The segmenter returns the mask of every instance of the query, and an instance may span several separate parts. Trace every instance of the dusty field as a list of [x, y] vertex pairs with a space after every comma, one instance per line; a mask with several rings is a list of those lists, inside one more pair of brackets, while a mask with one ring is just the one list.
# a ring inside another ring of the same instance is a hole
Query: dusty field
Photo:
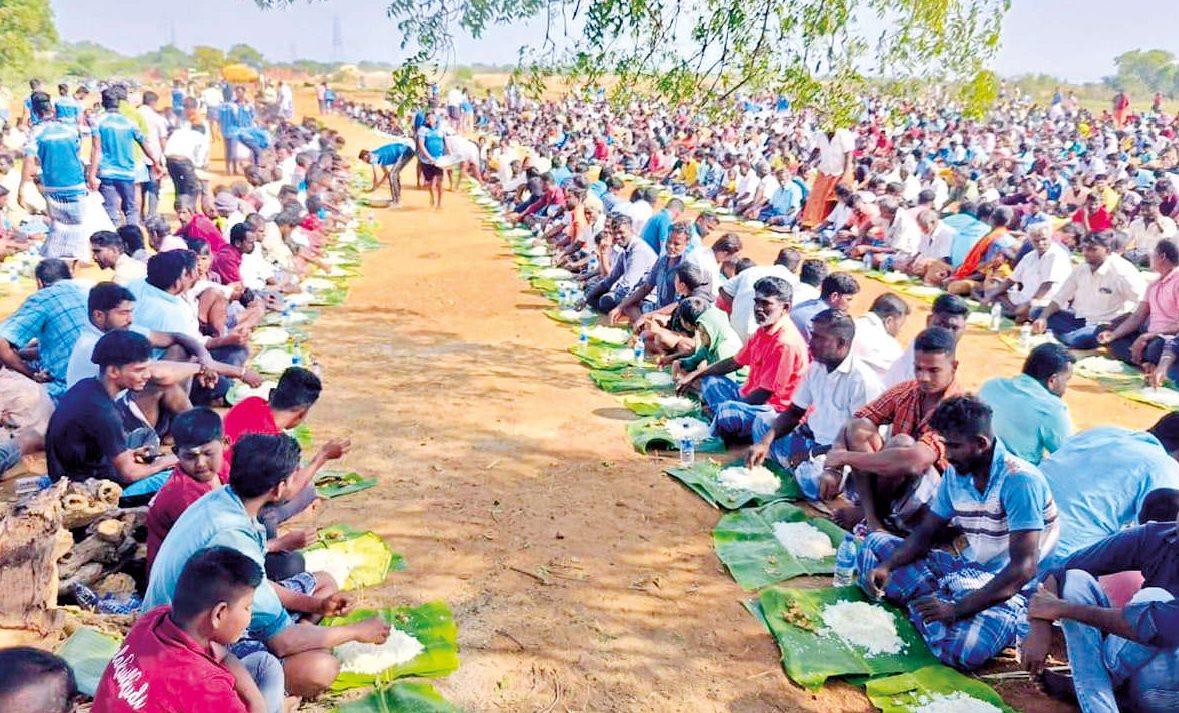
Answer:
[[[837, 683], [812, 695], [792, 685], [782, 672], [772, 638], [739, 606], [745, 594], [726, 574], [714, 554], [710, 534], [719, 514], [659, 472], [666, 461], [633, 454], [621, 427], [627, 414], [613, 397], [595, 389], [565, 349], [575, 339], [569, 329], [540, 315], [547, 303], [527, 290], [495, 237], [481, 228], [473, 205], [460, 194], [447, 194], [445, 211], [431, 211], [408, 170], [404, 209], [379, 212], [386, 248], [369, 254], [344, 306], [326, 310], [313, 329], [314, 349], [324, 368], [326, 392], [309, 419], [317, 441], [349, 434], [355, 443], [346, 466], [382, 478], [379, 486], [363, 495], [328, 502], [318, 518], [321, 526], [342, 522], [375, 530], [408, 559], [408, 570], [394, 573], [384, 586], [362, 592], [362, 604], [400, 604], [445, 599], [456, 611], [463, 659], [460, 670], [437, 686], [464, 711], [615, 711], [763, 713], [774, 711], [870, 711], [859, 691]], [[1145, 428], [1162, 412], [1125, 401], [1079, 379], [1068, 397], [1080, 428], [1107, 422]], [[964, 343], [962, 376], [967, 385], [1018, 371], [1020, 360], [986, 332], [972, 331]], [[372, 132], [339, 119], [327, 120], [348, 138], [348, 154], [379, 142]], [[1012, 702], [1024, 710], [1061, 710], [1024, 687], [1010, 690]], [[779, 246], [750, 237], [747, 251], [760, 262], [770, 261]], [[867, 280], [854, 311], [863, 311], [883, 286]], [[925, 315], [917, 314], [906, 329], [906, 340], [919, 330]], [[0, 302], [0, 315], [16, 304], [9, 298]]]

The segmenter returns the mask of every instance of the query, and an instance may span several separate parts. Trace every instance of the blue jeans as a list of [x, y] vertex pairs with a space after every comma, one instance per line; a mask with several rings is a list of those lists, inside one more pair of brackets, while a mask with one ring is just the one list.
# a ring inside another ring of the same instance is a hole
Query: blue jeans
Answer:
[[136, 196], [136, 184], [131, 180], [100, 179], [99, 192], [102, 197], [105, 210], [115, 225], [120, 226], [125, 224], [138, 225], [139, 219]]
[[282, 713], [285, 698], [285, 675], [281, 662], [272, 654], [267, 651], [263, 650], [246, 655], [240, 661], [260, 690], [265, 701], [268, 713]]
[[[1179, 709], [1179, 650], [1164, 650], [1106, 634], [1095, 627], [1066, 619], [1061, 620], [1079, 704], [1084, 713], [1117, 713], [1119, 707], [1114, 690], [1125, 685], [1129, 706], [1140, 713], [1161, 713]], [[1061, 588], [1062, 599], [1083, 605], [1109, 607], [1109, 601], [1097, 580], [1087, 572], [1080, 570], [1068, 570]], [[1148, 588], [1137, 593], [1131, 602], [1170, 601], [1174, 598], [1165, 589]]]
[[1094, 349], [1098, 348], [1097, 334], [1108, 329], [1103, 325], [1089, 325], [1083, 320], [1078, 318], [1070, 312], [1058, 311], [1047, 320], [1047, 326], [1059, 341], [1070, 348], [1083, 350]]

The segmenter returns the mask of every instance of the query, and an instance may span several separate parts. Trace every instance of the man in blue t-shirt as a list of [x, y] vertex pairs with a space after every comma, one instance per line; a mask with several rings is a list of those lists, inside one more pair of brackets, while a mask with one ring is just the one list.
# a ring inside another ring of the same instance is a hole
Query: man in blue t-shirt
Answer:
[[[956, 396], [943, 401], [931, 416], [930, 425], [943, 439], [949, 462], [934, 497], [916, 529], [904, 540], [882, 531], [869, 533], [859, 552], [860, 585], [870, 596], [881, 597], [907, 610], [909, 617], [934, 654], [946, 664], [965, 670], [977, 669], [1026, 633], [1028, 597], [1034, 592], [1040, 562], [1052, 553], [1059, 536], [1056, 507], [1044, 475], [1033, 465], [1008, 453], [993, 431], [991, 408], [973, 396]], [[932, 547], [936, 538], [952, 526], [961, 531], [958, 554]]]
[[436, 209], [441, 209], [442, 193], [442, 179], [445, 169], [438, 163], [446, 157], [446, 137], [438, 126], [437, 114], [431, 112], [426, 117], [426, 123], [417, 131], [417, 153], [422, 173], [431, 196], [431, 206]]
[[84, 211], [83, 199], [87, 193], [85, 168], [80, 157], [80, 137], [78, 127], [67, 124], [54, 118], [54, 107], [50, 96], [44, 92], [37, 92], [31, 97], [32, 113], [40, 119], [25, 147], [20, 189], [17, 192], [17, 202], [23, 208], [28, 209], [24, 201], [26, 185], [33, 181], [38, 164], [41, 169], [41, 193], [46, 198], [47, 211], [52, 222], [51, 232], [44, 248], [45, 257], [80, 258], [89, 251], [88, 236], [82, 234], [81, 227]]
[[[373, 173], [373, 185], [369, 192], [374, 192], [383, 183], [387, 181], [390, 185], [392, 204], [399, 207], [401, 192], [400, 173], [405, 166], [415, 155], [413, 144], [407, 139], [399, 139], [371, 151], [367, 150], [362, 150], [359, 155], [360, 160], [371, 165]], [[377, 173], [377, 166], [382, 167], [382, 175], [378, 180]]]
[[60, 121], [66, 124], [76, 126], [79, 124], [82, 107], [80, 102], [69, 93], [69, 88], [67, 84], [62, 83], [58, 85], [59, 96], [55, 103], [56, 118]]
[[136, 124], [118, 110], [122, 94], [113, 86], [102, 91], [102, 105], [105, 111], [95, 124], [87, 182], [90, 188], [101, 193], [106, 211], [116, 225], [138, 225], [139, 219], [138, 203], [135, 189], [136, 167], [135, 149], [137, 144], [152, 162], [151, 171], [157, 181], [163, 176], [160, 167], [163, 163], [154, 146], [148, 144], [143, 133]]

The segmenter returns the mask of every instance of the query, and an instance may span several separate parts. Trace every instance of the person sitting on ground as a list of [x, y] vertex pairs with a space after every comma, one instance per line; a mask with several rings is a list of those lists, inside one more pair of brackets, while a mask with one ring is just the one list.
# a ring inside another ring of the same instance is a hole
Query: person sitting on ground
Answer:
[[135, 450], [128, 446], [125, 411], [117, 400], [125, 389], [133, 395], [145, 389], [151, 377], [151, 343], [140, 333], [120, 329], [104, 334], [95, 345], [91, 359], [100, 369], [99, 378], [84, 378], [67, 391], [50, 419], [46, 437], [47, 465], [50, 478], [56, 481], [63, 477], [79, 482], [91, 478], [112, 480], [125, 486], [147, 478], [176, 464], [175, 457], [151, 452], [149, 445]]
[[1128, 363], [1141, 366], [1145, 371], [1152, 372], [1161, 359], [1167, 345], [1179, 331], [1179, 248], [1173, 240], [1161, 239], [1155, 244], [1151, 256], [1151, 270], [1159, 276], [1146, 287], [1144, 297], [1131, 314], [1107, 331], [1097, 333], [1097, 343], [1107, 346], [1114, 357]]
[[894, 293], [883, 293], [874, 300], [867, 313], [855, 320], [855, 337], [851, 351], [882, 380], [904, 352], [896, 338], [905, 324], [910, 313], [910, 308], [907, 302]]
[[669, 314], [676, 301], [675, 275], [677, 269], [684, 259], [684, 254], [689, 238], [688, 226], [682, 222], [672, 225], [666, 239], [665, 250], [656, 260], [643, 282], [639, 285], [616, 307], [608, 313], [609, 324], [617, 324], [622, 322], [624, 318], [637, 328], [641, 327], [641, 318], [646, 314], [663, 309], [665, 314]]
[[112, 231], [99, 231], [90, 236], [90, 243], [94, 262], [103, 270], [110, 270], [114, 271], [113, 281], [121, 285], [125, 285], [132, 281], [146, 276], [146, 265], [127, 254], [123, 240], [118, 234]]
[[1179, 463], [1168, 453], [1168, 447], [1179, 447], [1179, 439], [1165, 427], [1156, 426], [1149, 431], [1135, 431], [1114, 426], [1099, 426], [1072, 436], [1054, 453], [1039, 464], [1057, 503], [1061, 524], [1060, 542], [1046, 566], [1053, 567], [1077, 552], [1127, 527], [1147, 521], [1138, 517], [1152, 492], [1179, 487]]
[[197, 210], [195, 201], [186, 196], [180, 196], [175, 200], [174, 208], [181, 227], [176, 231], [176, 235], [186, 240], [201, 239], [206, 240], [215, 256], [227, 243], [222, 232], [210, 218], [203, 213]]
[[1039, 335], [1050, 329], [1058, 341], [1073, 349], [1094, 349], [1099, 345], [1098, 334], [1109, 330], [1111, 324], [1121, 321], [1130, 315], [1143, 298], [1146, 285], [1141, 273], [1120, 255], [1112, 253], [1113, 235], [1109, 231], [1087, 235], [1082, 241], [1083, 264], [1076, 265], [1055, 296], [1032, 323], [1033, 332]]
[[[690, 297], [682, 300], [677, 310], [678, 319], [684, 327], [694, 329], [696, 350], [689, 355], [663, 360], [671, 362], [673, 377], [677, 380], [695, 375], [710, 365], [735, 356], [741, 350], [742, 344], [729, 323], [728, 317], [712, 303], [700, 297]], [[747, 377], [747, 368], [726, 375], [741, 382]]]
[[[290, 367], [282, 374], [267, 400], [257, 396], [246, 397], [225, 414], [225, 433], [227, 445], [226, 459], [232, 461], [232, 453], [238, 441], [247, 434], [279, 434], [295, 428], [302, 424], [321, 394], [322, 384], [318, 376], [309, 370], [299, 367]], [[329, 461], [341, 459], [349, 450], [352, 442], [347, 438], [335, 438], [323, 445], [308, 464], [297, 471], [290, 481], [287, 500], [277, 507], [264, 509], [260, 515], [270, 537], [276, 537], [278, 524], [303, 511], [315, 501], [316, 493], [313, 481], [319, 470]]]
[[[837, 523], [848, 529], [863, 519], [870, 531], [889, 529], [906, 533], [914, 527], [936, 490], [945, 466], [945, 446], [930, 426], [930, 418], [940, 403], [962, 392], [956, 379], [955, 339], [952, 333], [942, 327], [927, 327], [914, 342], [915, 378], [892, 387], [857, 411], [836, 437], [826, 457], [819, 492], [820, 499], [830, 503]], [[853, 486], [858, 505], [843, 496], [849, 480]], [[887, 440], [881, 435], [880, 426], [891, 426], [891, 435]]]
[[669, 238], [672, 226], [677, 222], [684, 210], [683, 201], [677, 198], [672, 198], [665, 207], [652, 215], [645, 224], [640, 238], [658, 255], [663, 255], [665, 251], [665, 245]]
[[1031, 320], [1031, 311], [1043, 308], [1053, 299], [1072, 270], [1071, 255], [1061, 244], [1053, 240], [1050, 223], [1040, 222], [1029, 226], [1027, 238], [1033, 248], [1018, 261], [1012, 274], [986, 289], [980, 302], [985, 309], [996, 303], [1000, 304], [1003, 315], [1021, 323]]
[[0, 360], [4, 367], [45, 386], [50, 397], [56, 401], [67, 391], [66, 376], [70, 354], [81, 330], [87, 320], [86, 313], [87, 292], [83, 285], [72, 279], [69, 266], [60, 259], [48, 258], [39, 262], [34, 272], [37, 288], [0, 326]]
[[696, 297], [705, 300], [710, 306], [712, 301], [706, 277], [697, 265], [681, 260], [673, 274], [675, 296], [673, 301], [660, 308], [642, 315], [634, 325], [635, 339], [643, 339], [646, 352], [665, 361], [669, 358], [690, 355], [696, 348], [693, 326], [676, 319], [676, 312], [680, 304], [689, 297]]
[[848, 312], [855, 295], [859, 293], [860, 287], [854, 277], [847, 273], [834, 273], [827, 276], [822, 280], [818, 298], [799, 303], [791, 309], [791, 318], [805, 340], [810, 341], [811, 322], [819, 314], [830, 309], [834, 309]]
[[[371, 151], [366, 149], [360, 151], [359, 158], [362, 162], [372, 165], [373, 183], [368, 192], [373, 193], [385, 182], [389, 184], [393, 206], [400, 206], [401, 190], [400, 174], [404, 168], [414, 156], [415, 152], [413, 144], [409, 140], [399, 141], [391, 142]], [[377, 172], [377, 166], [381, 167], [382, 174], [378, 179]]]
[[[759, 418], [774, 418], [778, 412], [787, 409], [809, 363], [808, 347], [790, 318], [792, 290], [789, 282], [779, 277], [766, 277], [757, 281], [754, 311], [758, 329], [735, 356], [712, 364], [703, 370], [684, 377], [677, 383], [677, 391], [698, 390], [714, 417], [712, 426], [713, 434], [730, 440], [741, 439], [748, 440], [752, 435], [754, 422]], [[749, 375], [742, 386], [726, 376], [744, 366], [749, 367]]]
[[944, 280], [943, 285], [948, 292], [959, 295], [968, 296], [986, 287], [988, 280], [995, 280], [997, 276], [1004, 276], [1005, 266], [1013, 262], [1020, 242], [1011, 235], [1010, 226], [1015, 215], [1010, 207], [1001, 205], [995, 208], [990, 215], [991, 230], [971, 248], [960, 265]]
[[[1031, 630], [1023, 645], [1023, 664], [1032, 675], [1042, 677], [1047, 688], [1081, 700], [1084, 711], [1170, 711], [1179, 699], [1179, 612], [1179, 569], [1176, 565], [1175, 542], [1179, 532], [1178, 508], [1172, 507], [1171, 519], [1122, 530], [1072, 555], [1047, 576], [1027, 607]], [[1143, 578], [1142, 587], [1124, 607], [1113, 606], [1097, 577], [1138, 570]], [[1044, 669], [1051, 643], [1053, 623], [1058, 621], [1065, 638], [1072, 675], [1071, 683]]]
[[702, 246], [686, 254], [685, 261], [696, 265], [702, 269], [708, 280], [708, 287], [713, 299], [718, 295], [720, 287], [727, 278], [725, 274], [725, 269], [731, 269], [730, 262], [739, 257], [743, 247], [740, 237], [733, 233], [726, 233], [718, 238], [711, 247]]
[[[207, 548], [225, 546], [247, 556], [260, 570], [264, 567], [267, 544], [257, 520], [262, 508], [290, 498], [290, 481], [298, 466], [300, 451], [298, 444], [286, 435], [251, 434], [243, 438], [234, 449], [228, 486], [214, 490], [191, 505], [176, 522], [157, 553], [144, 597], [143, 612], [175, 601], [182, 571], [195, 554]], [[282, 661], [287, 693], [294, 696], [313, 699], [329, 687], [338, 675], [340, 664], [330, 651], [349, 641], [380, 644], [386, 640], [390, 629], [378, 616], [342, 626], [322, 627], [310, 622], [317, 617], [342, 615], [351, 608], [351, 600], [326, 573], [302, 573], [281, 583], [262, 578], [255, 592], [246, 635], [228, 648], [240, 660], [257, 651], [267, 650]], [[304, 615], [307, 620], [296, 623], [289, 612]]]
[[[157, 552], [168, 532], [187, 508], [201, 497], [229, 481], [229, 461], [225, 456], [227, 444], [223, 432], [221, 417], [208, 408], [198, 407], [180, 414], [172, 424], [173, 452], [177, 458], [177, 465], [151, 502], [146, 517], [147, 538], [146, 568], [149, 575]], [[281, 555], [301, 549], [314, 541], [314, 531], [293, 530], [267, 540], [266, 575], [275, 580], [284, 579], [291, 574], [282, 569]]]
[[911, 260], [894, 264], [894, 268], [912, 276], [919, 277], [928, 284], [940, 284], [940, 279], [944, 279], [946, 266], [950, 265], [950, 257], [954, 241], [958, 232], [941, 218], [935, 209], [922, 209], [915, 216], [921, 235], [916, 254]]
[[[752, 433], [754, 444], [747, 457], [750, 467], [758, 466], [768, 457], [782, 465], [793, 468], [803, 461], [826, 453], [843, 427], [861, 407], [879, 397], [884, 390], [877, 374], [852, 353], [856, 324], [845, 311], [833, 308], [820, 313], [813, 319], [809, 350], [813, 360], [794, 395], [790, 406], [772, 421], [762, 420], [755, 422]], [[819, 497], [818, 478], [822, 468], [813, 469], [815, 478], [807, 481], [799, 467], [795, 474], [804, 495], [813, 500]]]
[[1157, 243], [1163, 239], [1174, 239], [1179, 233], [1179, 229], [1173, 219], [1162, 214], [1159, 207], [1161, 202], [1157, 196], [1148, 195], [1140, 205], [1135, 218], [1128, 227], [1127, 241], [1123, 248], [1123, 255], [1132, 263], [1141, 267], [1149, 267], [1152, 254]]
[[0, 648], [0, 711], [39, 713], [71, 713], [74, 709], [74, 701], [78, 692], [73, 670], [65, 660], [47, 651], [30, 647]]
[[765, 266], [754, 266], [735, 272], [734, 276], [722, 285], [717, 300], [719, 306], [728, 310], [733, 329], [743, 341], [748, 340], [758, 327], [754, 315], [755, 285], [761, 278], [773, 276], [786, 280], [792, 286], [793, 298], [801, 303], [818, 297], [818, 290], [806, 283], [802, 283], [796, 272], [801, 262], [801, 254], [794, 248], [783, 248], [778, 254], [773, 265]]
[[[991, 411], [984, 403], [970, 396], [957, 396], [940, 403], [929, 422], [943, 441], [949, 463], [935, 495], [915, 530], [905, 540], [885, 532], [870, 532], [857, 555], [862, 587], [868, 594], [904, 608], [934, 655], [946, 664], [964, 670], [976, 670], [1019, 639], [1039, 564], [1055, 547], [1059, 534], [1056, 507], [1046, 480], [1036, 467], [1010, 454], [993, 432]], [[935, 542], [951, 526], [962, 529], [966, 547], [960, 555], [934, 548]]]
[[871, 264], [882, 269], [891, 270], [898, 266], [905, 266], [912, 262], [917, 253], [922, 237], [921, 228], [908, 210], [903, 207], [898, 199], [886, 196], [877, 202], [880, 214], [879, 220], [883, 228], [883, 239], [878, 242], [863, 242], [849, 250], [849, 258], [862, 259], [869, 255]]
[[657, 254], [642, 240], [635, 236], [631, 220], [628, 216], [618, 216], [612, 219], [612, 226], [614, 249], [619, 252], [615, 256], [610, 273], [604, 278], [592, 280], [586, 285], [585, 304], [598, 312], [610, 313], [627, 299], [631, 293], [643, 284], [658, 258]]
[[[926, 327], [938, 327], [950, 331], [956, 346], [965, 333], [968, 315], [970, 310], [965, 300], [955, 295], [943, 294], [936, 297], [926, 321]], [[884, 384], [887, 389], [915, 378], [914, 345], [911, 346], [895, 361], [884, 377]]]
[[1045, 343], [1034, 348], [1024, 362], [1022, 374], [1010, 378], [998, 377], [983, 383], [977, 396], [993, 410], [995, 431], [1011, 453], [1033, 464], [1039, 464], [1046, 453], [1051, 454], [1060, 448], [1073, 432], [1072, 420], [1064, 396], [1073, 371], [1074, 358], [1067, 348], [1055, 343]]
[[196, 552], [181, 570], [172, 604], [159, 606], [139, 618], [104, 671], [94, 697], [93, 713], [131, 713], [143, 710], [216, 710], [231, 713], [271, 713], [283, 710], [285, 699], [283, 670], [276, 657], [265, 651], [256, 651], [240, 660], [227, 650], [242, 634], [250, 622], [254, 593], [263, 580], [262, 568], [246, 555], [227, 547], [213, 547]]

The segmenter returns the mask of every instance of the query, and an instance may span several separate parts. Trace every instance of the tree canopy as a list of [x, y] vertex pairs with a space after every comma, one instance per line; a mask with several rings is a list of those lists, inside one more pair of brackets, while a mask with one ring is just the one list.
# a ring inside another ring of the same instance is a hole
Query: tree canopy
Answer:
[[[1000, 25], [1010, 0], [632, 0], [373, 0], [387, 3], [386, 12], [402, 33], [402, 48], [413, 53], [395, 73], [390, 100], [420, 101], [429, 80], [425, 74], [451, 58], [458, 32], [478, 38], [490, 27], [531, 21], [541, 27], [537, 40], [519, 47], [519, 73], [527, 87], [538, 91], [547, 77], [558, 73], [583, 86], [606, 85], [615, 100], [624, 101], [639, 93], [656, 92], [674, 103], [687, 102], [704, 111], [726, 108], [741, 94], [775, 91], [816, 110], [830, 123], [844, 123], [857, 113], [865, 81], [874, 76], [957, 82], [964, 86], [963, 100], [986, 99], [995, 80], [984, 68], [998, 47]], [[295, 0], [254, 0], [263, 7], [285, 7]]]
[[1134, 50], [1123, 53], [1114, 59], [1117, 70], [1116, 76], [1107, 78], [1107, 83], [1119, 89], [1124, 89], [1141, 87], [1153, 92], [1161, 92], [1168, 95], [1179, 94], [1179, 66], [1173, 53], [1159, 49]]
[[226, 53], [227, 58], [232, 62], [242, 63], [257, 67], [262, 66], [265, 60], [261, 52], [247, 44], [239, 43], [230, 47]]
[[0, 66], [6, 74], [23, 75], [31, 63], [36, 50], [46, 48], [57, 41], [57, 35], [49, 0], [0, 0]]

